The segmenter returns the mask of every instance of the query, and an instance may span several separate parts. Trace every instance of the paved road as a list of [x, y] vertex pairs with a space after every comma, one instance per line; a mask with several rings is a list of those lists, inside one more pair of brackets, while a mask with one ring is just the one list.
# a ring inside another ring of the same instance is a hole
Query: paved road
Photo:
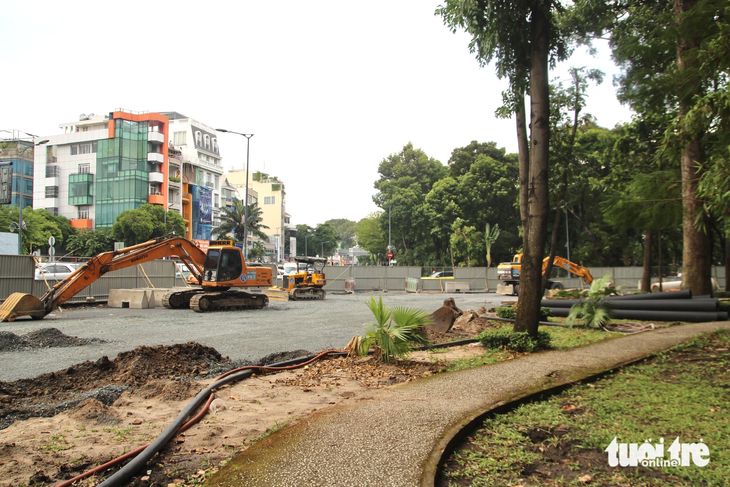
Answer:
[[354, 294], [339, 294], [329, 293], [324, 301], [285, 302], [271, 301], [269, 307], [262, 310], [212, 313], [202, 314], [187, 310], [170, 310], [159, 308], [141, 310], [100, 308], [69, 309], [62, 312], [54, 312], [42, 320], [20, 319], [12, 323], [0, 323], [0, 330], [23, 334], [39, 329], [53, 327], [70, 336], [105, 339], [107, 343], [78, 347], [43, 349], [24, 352], [0, 352], [0, 381], [11, 381], [23, 378], [31, 378], [47, 372], [57, 371], [87, 360], [96, 360], [104, 356], [113, 359], [118, 353], [131, 350], [141, 345], [167, 345], [192, 341], [215, 348], [221, 354], [235, 360], [257, 360], [272, 353], [302, 349], [314, 352], [331, 348], [343, 348], [355, 334], [363, 334], [367, 324], [374, 320], [365, 303], [372, 296], [382, 296], [384, 304], [389, 307], [401, 306], [421, 309], [430, 313], [440, 307], [446, 297], [453, 297], [460, 308], [476, 310], [483, 306], [492, 307], [509, 297], [490, 293], [460, 294], [410, 294], [403, 292], [359, 292]]

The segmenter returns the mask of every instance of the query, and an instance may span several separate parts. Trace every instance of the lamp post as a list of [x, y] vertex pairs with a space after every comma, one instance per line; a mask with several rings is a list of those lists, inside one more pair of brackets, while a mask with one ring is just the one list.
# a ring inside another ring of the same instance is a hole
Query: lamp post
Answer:
[[249, 151], [250, 139], [255, 134], [245, 134], [227, 130], [225, 129], [216, 129], [217, 132], [230, 133], [240, 135], [247, 139], [247, 147], [246, 170], [245, 197], [244, 198], [245, 207], [244, 214], [244, 250], [243, 248], [244, 258], [248, 258], [247, 254], [248, 222], [248, 210], [249, 206], [248, 197], [249, 175]]
[[[23, 183], [22, 177], [24, 172], [22, 167], [23, 161], [23, 157], [26, 151], [35, 147], [49, 142], [47, 138], [27, 147], [21, 151], [19, 151], [19, 164], [18, 168], [19, 186], [19, 197], [18, 201], [19, 209], [18, 234], [18, 255], [22, 255], [22, 241], [23, 219]], [[18, 147], [20, 143], [20, 139], [18, 139]]]
[[308, 236], [305, 236], [305, 257], [309, 256], [308, 255], [308, 253], [307, 242]]
[[323, 258], [324, 256], [324, 252], [323, 248], [325, 243], [329, 243], [329, 241], [325, 241], [321, 243], [322, 247], [322, 251], [321, 251]]

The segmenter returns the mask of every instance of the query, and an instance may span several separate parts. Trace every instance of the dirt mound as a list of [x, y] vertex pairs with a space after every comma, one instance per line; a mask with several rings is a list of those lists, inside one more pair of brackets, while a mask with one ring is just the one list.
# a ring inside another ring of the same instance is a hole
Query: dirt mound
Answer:
[[0, 352], [26, 351], [31, 349], [40, 348], [65, 347], [81, 346], [98, 343], [105, 343], [105, 340], [97, 339], [83, 339], [66, 335], [56, 328], [43, 328], [24, 335], [17, 335], [11, 332], [4, 331], [0, 332]]
[[114, 409], [93, 398], [90, 398], [79, 403], [70, 414], [70, 418], [77, 420], [83, 423], [88, 423], [102, 425], [117, 424], [121, 422], [122, 416]]
[[498, 322], [490, 321], [472, 310], [467, 310], [455, 320], [454, 324], [450, 330], [445, 333], [441, 333], [431, 330], [427, 330], [427, 336], [432, 344], [438, 344], [445, 343], [467, 339], [472, 339], [484, 330], [494, 328], [500, 326]]
[[[112, 362], [105, 356], [96, 361], [87, 361], [60, 371], [41, 375], [33, 379], [24, 379], [12, 382], [0, 382], [0, 429], [4, 429], [16, 420], [32, 417], [49, 417], [75, 406], [89, 397], [94, 397], [104, 404], [110, 405], [126, 390], [139, 387], [151, 381], [190, 381], [207, 375], [212, 368], [223, 370], [229, 361], [212, 348], [193, 342], [169, 346], [139, 347], [133, 351], [120, 353]], [[171, 392], [163, 387], [158, 390], [167, 397], [181, 396], [180, 392]]]

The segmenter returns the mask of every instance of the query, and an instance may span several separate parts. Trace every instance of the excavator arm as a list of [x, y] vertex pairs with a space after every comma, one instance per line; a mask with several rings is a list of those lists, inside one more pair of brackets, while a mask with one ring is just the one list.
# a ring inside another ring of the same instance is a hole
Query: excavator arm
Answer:
[[[559, 256], [554, 256], [554, 265], [561, 267], [578, 276], [582, 278], [586, 283], [590, 285], [594, 280], [590, 272], [587, 268], [571, 262], [566, 259]], [[543, 264], [542, 268], [543, 274], [547, 268], [549, 257], [543, 260]]]
[[22, 293], [14, 293], [8, 297], [0, 308], [0, 321], [11, 321], [20, 316], [31, 316], [36, 319], [40, 319], [67, 301], [106, 273], [164, 257], [177, 256], [184, 262], [198, 282], [202, 283], [203, 264], [207, 255], [190, 241], [180, 237], [160, 237], [143, 243], [118, 250], [101, 253], [91, 259], [69, 276], [55, 285], [39, 299], [34, 296]]

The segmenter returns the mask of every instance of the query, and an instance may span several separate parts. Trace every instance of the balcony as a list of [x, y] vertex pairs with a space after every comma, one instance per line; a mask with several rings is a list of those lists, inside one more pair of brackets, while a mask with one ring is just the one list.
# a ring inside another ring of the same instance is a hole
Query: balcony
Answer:
[[164, 156], [162, 153], [158, 153], [150, 152], [147, 157], [147, 161], [149, 162], [162, 163], [164, 162]]
[[70, 223], [72, 227], [78, 229], [89, 230], [93, 229], [93, 219], [70, 219]]
[[164, 143], [164, 134], [159, 132], [148, 132], [147, 137], [148, 141], [151, 142], [160, 143], [160, 144]]
[[161, 194], [150, 194], [148, 197], [148, 203], [158, 205], [164, 205], [165, 203], [165, 199], [163, 195]]
[[160, 172], [150, 172], [149, 175], [149, 182], [152, 183], [160, 183], [160, 184], [164, 182], [164, 174]]

